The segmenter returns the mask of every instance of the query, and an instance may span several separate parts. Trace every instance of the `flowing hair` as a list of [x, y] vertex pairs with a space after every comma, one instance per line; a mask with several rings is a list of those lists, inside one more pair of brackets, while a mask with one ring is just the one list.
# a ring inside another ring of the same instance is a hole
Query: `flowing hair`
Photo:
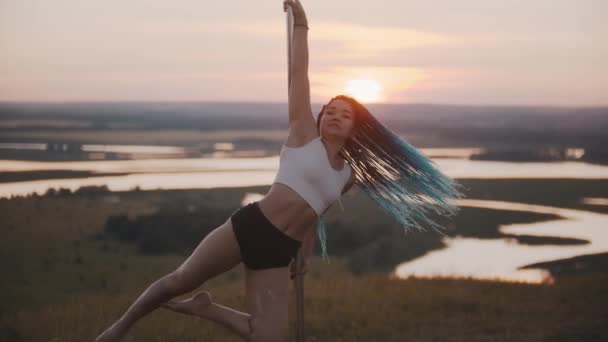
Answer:
[[[320, 124], [325, 108], [333, 101], [339, 99], [349, 102], [354, 112], [354, 126], [351, 134], [340, 151], [340, 155], [348, 163], [355, 175], [355, 182], [376, 204], [400, 223], [406, 233], [413, 228], [423, 231], [426, 224], [441, 234], [444, 228], [427, 215], [432, 212], [447, 217], [457, 214], [460, 209], [450, 200], [464, 197], [464, 187], [440, 171], [431, 160], [413, 146], [384, 126], [361, 104], [354, 98], [344, 95], [338, 95], [330, 100], [321, 110], [316, 120], [317, 130], [320, 136]], [[324, 259], [327, 257], [326, 242], [326, 226], [321, 216], [316, 225]]]

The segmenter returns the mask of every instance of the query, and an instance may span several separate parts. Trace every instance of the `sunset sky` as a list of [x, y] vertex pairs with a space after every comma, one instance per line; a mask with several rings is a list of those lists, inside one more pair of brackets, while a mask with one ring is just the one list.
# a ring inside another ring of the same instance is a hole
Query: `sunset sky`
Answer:
[[[351, 1], [341, 0], [301, 0], [309, 19], [310, 76], [312, 101], [319, 104], [340, 93], [355, 95], [365, 102], [581, 106], [608, 105], [608, 19], [608, 2], [601, 0], [460, 0], [456, 1], [400, 0]], [[287, 98], [286, 31], [282, 0], [217, 1], [197, 0], [160, 1], [156, 0], [0, 0], [0, 101], [191, 101], [230, 101], [285, 102]]]

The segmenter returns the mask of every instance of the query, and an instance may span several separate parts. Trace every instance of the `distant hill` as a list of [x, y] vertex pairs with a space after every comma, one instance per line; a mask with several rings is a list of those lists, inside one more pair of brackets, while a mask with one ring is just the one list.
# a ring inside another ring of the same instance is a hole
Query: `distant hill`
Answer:
[[[149, 139], [140, 143], [158, 144], [193, 145], [199, 138], [184, 139], [185, 135], [174, 132], [183, 131], [205, 133], [215, 133], [228, 130], [233, 131], [232, 140], [244, 139], [248, 143], [267, 144], [267, 148], [276, 148], [276, 144], [286, 136], [288, 123], [286, 103], [159, 102], [9, 103], [0, 103], [0, 142], [30, 141], [61, 141], [61, 134], [83, 133], [86, 137], [102, 132], [124, 132], [123, 136], [127, 137], [135, 132], [152, 133], [157, 137], [162, 135], [162, 139]], [[397, 132], [417, 147], [466, 147], [505, 148], [584, 148], [594, 151], [587, 154], [588, 160], [603, 160], [605, 146], [608, 146], [608, 107], [539, 107], [517, 106], [477, 106], [422, 104], [368, 104], [370, 111], [392, 130]], [[239, 137], [239, 130], [262, 132], [256, 137]], [[323, 104], [313, 104], [313, 113], [315, 117]], [[171, 130], [166, 134], [162, 134], [162, 130]], [[44, 137], [36, 138], [41, 131]], [[113, 137], [108, 143], [116, 143]], [[174, 133], [174, 139], [167, 137]]]

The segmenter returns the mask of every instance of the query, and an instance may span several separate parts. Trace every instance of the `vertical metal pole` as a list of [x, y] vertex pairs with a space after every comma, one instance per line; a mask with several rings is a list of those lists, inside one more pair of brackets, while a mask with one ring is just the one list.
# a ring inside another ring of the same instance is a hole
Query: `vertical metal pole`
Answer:
[[296, 318], [296, 342], [304, 342], [305, 338], [304, 337], [304, 276], [301, 272], [303, 265], [303, 261], [302, 250], [300, 249], [295, 260], [297, 269], [297, 273], [294, 279], [295, 283], [296, 293], [296, 311], [297, 309]]
[[[296, 264], [296, 274], [294, 278], [294, 286], [296, 290], [296, 325], [295, 330], [297, 342], [304, 342], [304, 289], [302, 269], [303, 269], [304, 259], [302, 253], [302, 249], [300, 248], [296, 256], [295, 262]], [[286, 18], [287, 28], [287, 45], [288, 89], [288, 104], [289, 102], [289, 91], [291, 83], [292, 58], [291, 54], [292, 50], [293, 30], [293, 23], [294, 19], [291, 7], [287, 6], [283, 9], [287, 14]]]

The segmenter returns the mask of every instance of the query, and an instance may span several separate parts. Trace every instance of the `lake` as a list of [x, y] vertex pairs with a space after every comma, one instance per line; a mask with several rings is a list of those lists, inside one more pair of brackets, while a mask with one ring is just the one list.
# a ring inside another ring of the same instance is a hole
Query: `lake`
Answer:
[[[519, 270], [522, 265], [608, 251], [608, 215], [586, 211], [520, 203], [483, 200], [461, 199], [456, 204], [463, 206], [555, 214], [563, 218], [559, 220], [533, 223], [505, 225], [500, 228], [503, 233], [541, 236], [564, 237], [588, 240], [588, 245], [535, 246], [518, 244], [508, 239], [444, 238], [447, 248], [432, 251], [421, 257], [400, 265], [396, 269], [394, 275], [401, 278], [413, 276], [420, 277], [452, 276], [536, 283], [551, 282], [550, 274], [540, 269]], [[269, 185], [274, 178], [278, 165], [278, 156], [257, 158], [193, 158], [60, 162], [45, 162], [0, 160], [0, 170], [19, 172], [42, 170], [81, 170], [107, 174], [83, 178], [42, 180], [0, 183], [0, 198], [33, 193], [43, 194], [50, 188], [67, 188], [75, 190], [82, 186], [103, 185], [114, 191], [125, 191], [138, 187], [143, 190], [154, 189], [191, 189]], [[507, 178], [608, 179], [608, 167], [580, 162], [534, 162], [524, 163], [471, 160], [466, 158], [476, 149], [441, 149], [424, 149], [424, 153], [431, 157], [435, 155], [453, 156], [449, 158], [432, 158], [437, 166], [450, 177], [457, 179], [475, 178], [494, 179]], [[581, 200], [596, 205], [607, 205], [608, 198], [589, 198]], [[248, 194], [243, 203], [259, 199], [260, 194]], [[113, 176], [107, 173], [130, 173]]]
[[[41, 194], [51, 187], [75, 190], [82, 186], [107, 185], [111, 191], [125, 191], [138, 187], [143, 190], [156, 189], [195, 189], [221, 187], [239, 187], [271, 184], [278, 167], [278, 156], [252, 158], [248, 157], [176, 158], [129, 160], [70, 161], [53, 162], [35, 161], [0, 160], [0, 170], [18, 172], [48, 170], [66, 170], [89, 171], [107, 175], [82, 178], [71, 178], [0, 183], [0, 198], [15, 195], [24, 195], [35, 192]], [[555, 162], [511, 162], [471, 160], [467, 157], [477, 149], [463, 149], [430, 148], [421, 150], [447, 175], [456, 179], [474, 178], [479, 179], [532, 178], [545, 179], [549, 178], [598, 179], [608, 179], [608, 166], [573, 161]], [[453, 155], [453, 158], [435, 158], [434, 155]], [[107, 176], [108, 173], [130, 173], [127, 175]]]

